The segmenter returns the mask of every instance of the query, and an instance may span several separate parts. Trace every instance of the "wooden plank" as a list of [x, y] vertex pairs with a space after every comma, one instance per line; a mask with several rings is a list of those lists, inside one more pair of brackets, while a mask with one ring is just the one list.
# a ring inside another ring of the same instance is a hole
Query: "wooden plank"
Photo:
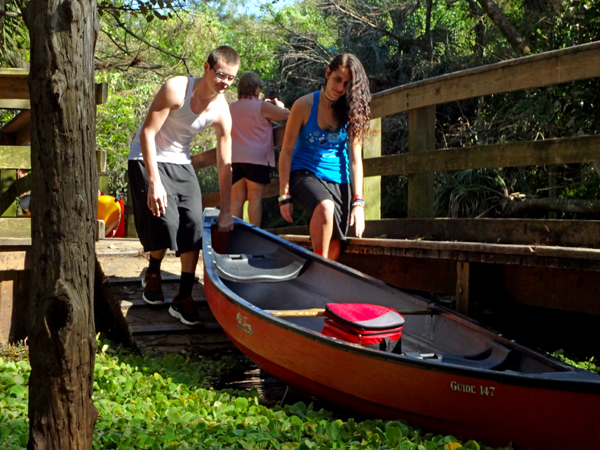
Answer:
[[195, 170], [197, 171], [203, 168], [213, 166], [217, 164], [216, 155], [216, 150], [217, 149], [213, 148], [200, 153], [195, 154], [191, 156], [192, 164]]
[[12, 343], [23, 340], [27, 337], [27, 326], [29, 314], [28, 308], [30, 296], [31, 275], [29, 270], [16, 272], [14, 297], [13, 304], [13, 318], [11, 330], [9, 337], [9, 341]]
[[23, 110], [27, 110], [31, 109], [30, 104], [30, 100], [16, 99], [0, 99], [0, 109], [8, 109]]
[[[433, 219], [387, 219], [367, 222], [364, 237], [373, 238], [384, 235], [390, 239], [415, 239], [429, 240], [512, 244], [545, 246], [600, 248], [600, 221], [594, 220], [585, 221], [569, 220], [515, 219], [462, 219], [437, 218]], [[281, 234], [285, 233], [285, 227], [277, 230]], [[307, 230], [301, 232], [307, 235]]]
[[29, 99], [30, 96], [28, 83], [28, 74], [22, 72], [16, 73], [10, 74], [0, 74], [0, 99]]
[[[434, 173], [418, 173], [412, 172], [408, 174], [408, 218], [414, 218], [418, 217], [427, 218], [435, 216], [434, 205]], [[409, 111], [409, 152], [417, 154], [423, 152], [431, 153], [430, 151], [435, 149], [435, 105], [415, 110]]]
[[346, 252], [340, 256], [339, 262], [376, 278], [398, 288], [413, 290], [444, 295], [454, 295], [456, 290], [456, 261], [447, 259], [430, 259], [379, 254], [350, 253]]
[[481, 96], [563, 83], [571, 81], [587, 79], [600, 76], [600, 41], [568, 48], [510, 60], [444, 75], [390, 89], [373, 95], [371, 106], [372, 118], [384, 117], [413, 109]]
[[30, 124], [31, 112], [28, 110], [21, 112], [8, 123], [0, 130], [1, 136], [1, 145], [26, 146], [30, 141]]
[[499, 282], [504, 292], [504, 300], [525, 305], [591, 314], [600, 315], [600, 302], [598, 302], [598, 292], [600, 292], [600, 278], [596, 272], [529, 266], [507, 266], [503, 266]]
[[[167, 308], [154, 308], [147, 306], [148, 307], [134, 308], [130, 308], [126, 310], [122, 310], [123, 314], [127, 321], [130, 327], [149, 325], [156, 326], [161, 325], [169, 326], [179, 321], [170, 315]], [[200, 319], [205, 323], [211, 322], [215, 322], [215, 319], [205, 303], [204, 308], [198, 309]]]
[[8, 146], [2, 145], [0, 148], [0, 169], [31, 169], [31, 148], [28, 146]]
[[107, 152], [103, 150], [97, 150], [96, 153], [97, 167], [98, 173], [102, 173], [106, 172], [107, 162]]
[[[534, 246], [523, 245], [491, 244], [469, 242], [412, 240], [379, 239], [359, 238], [348, 238], [348, 245], [353, 246], [412, 249], [433, 250], [460, 252], [473, 252], [493, 254], [502, 254], [513, 255], [532, 256], [536, 254]], [[600, 253], [592, 249], [589, 258], [590, 260], [594, 254], [600, 261]]]
[[207, 322], [197, 326], [188, 326], [173, 318], [173, 323], [161, 325], [141, 325], [129, 326], [134, 336], [139, 335], [170, 334], [204, 334], [208, 332], [222, 332], [221, 326], [216, 322]]
[[[31, 233], [31, 219], [28, 217], [8, 218], [10, 217], [0, 217], [0, 235], [2, 238], [6, 238], [29, 239], [30, 243]], [[15, 243], [11, 244], [15, 246]]]
[[0, 343], [8, 343], [11, 332], [13, 316], [14, 288], [15, 284], [14, 279], [10, 278], [5, 274], [0, 274]]
[[456, 309], [460, 314], [469, 315], [470, 289], [470, 263], [465, 261], [457, 261], [457, 275], [455, 299], [456, 303]]
[[3, 77], [22, 77], [27, 78], [27, 77], [29, 73], [29, 69], [27, 68], [0, 68], [0, 76]]
[[575, 259], [600, 260], [600, 250], [587, 248], [585, 249], [579, 248], [575, 249], [560, 247], [556, 247], [537, 246], [533, 248], [537, 256], [558, 258]]
[[99, 173], [98, 176], [98, 188], [101, 192], [106, 193], [109, 191], [109, 178], [108, 174], [104, 173]]
[[[381, 217], [381, 176], [376, 176], [363, 179], [363, 192], [365, 199], [366, 206], [364, 211], [366, 220], [379, 220]], [[367, 159], [381, 156], [381, 119], [375, 119], [370, 121], [370, 130], [364, 141], [363, 150], [363, 158]]]
[[96, 83], [96, 96], [95, 98], [96, 104], [103, 104], [107, 102], [108, 100], [108, 83]]
[[[31, 247], [31, 238], [16, 238], [0, 236], [0, 250], [3, 250], [7, 248], [14, 247]], [[0, 221], [2, 220], [0, 217]], [[0, 231], [1, 234], [1, 228]]]
[[21, 251], [0, 251], [0, 272], [7, 271], [19, 271], [30, 270], [30, 263], [29, 252], [23, 250]]
[[135, 336], [135, 342], [142, 352], [149, 351], [159, 352], [160, 354], [169, 353], [180, 353], [183, 351], [196, 354], [211, 354], [225, 351], [229, 351], [235, 348], [234, 345], [224, 333], [209, 333], [207, 334], [179, 334], [140, 335]]
[[564, 164], [583, 162], [600, 161], [600, 135], [574, 137], [503, 144], [496, 144], [450, 149], [444, 149], [417, 153], [399, 154], [364, 160], [365, 176], [381, 175], [385, 176], [418, 173], [439, 172], [464, 169], [541, 165]]

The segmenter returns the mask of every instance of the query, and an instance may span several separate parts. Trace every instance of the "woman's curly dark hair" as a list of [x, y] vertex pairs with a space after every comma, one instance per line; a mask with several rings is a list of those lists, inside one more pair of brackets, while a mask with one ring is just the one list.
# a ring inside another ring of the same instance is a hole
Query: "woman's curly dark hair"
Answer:
[[364, 69], [361, 63], [355, 55], [348, 53], [344, 53], [336, 56], [331, 62], [328, 67], [331, 73], [341, 67], [346, 67], [350, 71], [351, 77], [346, 94], [332, 104], [334, 116], [340, 124], [348, 123], [347, 131], [351, 142], [355, 139], [362, 141], [369, 128], [370, 118], [370, 106], [371, 96], [368, 79]]

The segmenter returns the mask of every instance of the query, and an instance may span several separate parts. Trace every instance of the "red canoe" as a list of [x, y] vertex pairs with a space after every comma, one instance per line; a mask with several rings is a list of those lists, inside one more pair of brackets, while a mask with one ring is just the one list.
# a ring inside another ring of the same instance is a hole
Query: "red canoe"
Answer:
[[[515, 449], [581, 449], [600, 450], [600, 376], [570, 366], [512, 341], [453, 311], [399, 290], [359, 272], [328, 260], [237, 219], [233, 232], [223, 235], [214, 228], [218, 210], [206, 209], [204, 220], [203, 249], [206, 297], [214, 315], [234, 344], [265, 371], [314, 395], [354, 410], [361, 415], [387, 419], [403, 419], [432, 431], [482, 441], [487, 445], [504, 446], [511, 440]], [[406, 317], [400, 344], [393, 352], [376, 350], [323, 335], [324, 317], [312, 312], [337, 303], [367, 303], [393, 308]]]

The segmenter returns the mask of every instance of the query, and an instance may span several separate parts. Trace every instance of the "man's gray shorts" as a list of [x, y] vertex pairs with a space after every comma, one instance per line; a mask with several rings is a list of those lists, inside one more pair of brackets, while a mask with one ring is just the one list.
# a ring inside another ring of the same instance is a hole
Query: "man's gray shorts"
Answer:
[[191, 164], [183, 164], [157, 163], [161, 181], [167, 194], [167, 206], [165, 214], [158, 217], [153, 215], [147, 204], [148, 188], [147, 174], [143, 161], [129, 160], [128, 165], [128, 172], [136, 229], [145, 252], [166, 249], [176, 250], [178, 254], [200, 249], [202, 244], [202, 202], [201, 193], [197, 177]]

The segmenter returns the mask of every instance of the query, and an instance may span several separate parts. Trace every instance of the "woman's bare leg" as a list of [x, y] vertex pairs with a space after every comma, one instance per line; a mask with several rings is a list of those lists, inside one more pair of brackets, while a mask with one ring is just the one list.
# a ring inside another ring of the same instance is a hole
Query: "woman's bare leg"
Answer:
[[247, 191], [246, 180], [247, 179], [243, 178], [232, 185], [231, 196], [231, 205], [232, 215], [237, 217], [243, 220], [243, 207], [245, 202], [247, 198]]
[[329, 254], [330, 243], [333, 231], [335, 206], [332, 200], [323, 200], [318, 204], [313, 213], [309, 227], [313, 249], [317, 253], [327, 258]]
[[248, 204], [248, 210], [249, 222], [260, 228], [262, 216], [262, 201], [267, 185], [246, 180]]

